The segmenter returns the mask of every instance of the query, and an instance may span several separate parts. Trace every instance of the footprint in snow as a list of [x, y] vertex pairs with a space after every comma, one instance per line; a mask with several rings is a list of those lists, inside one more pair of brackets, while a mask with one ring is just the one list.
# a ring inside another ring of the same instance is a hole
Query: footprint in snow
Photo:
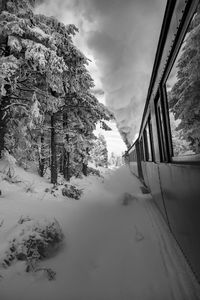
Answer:
[[144, 237], [142, 233], [140, 232], [139, 231], [136, 225], [135, 228], [135, 241], [139, 242], [145, 239], [144, 238]]
[[126, 192], [125, 192], [122, 197], [122, 205], [126, 206], [132, 203], [132, 201], [136, 200], [137, 202], [137, 198], [131, 194], [130, 194]]

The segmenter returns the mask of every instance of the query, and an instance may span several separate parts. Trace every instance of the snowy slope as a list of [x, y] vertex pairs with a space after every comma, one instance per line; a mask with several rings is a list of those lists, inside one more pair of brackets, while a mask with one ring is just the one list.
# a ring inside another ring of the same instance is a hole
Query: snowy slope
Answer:
[[20, 171], [20, 176], [29, 182], [33, 182], [34, 192], [25, 192], [24, 183], [12, 184], [4, 183], [4, 196], [0, 198], [0, 221], [5, 220], [0, 230], [0, 253], [5, 246], [15, 226], [21, 215], [28, 215], [36, 219], [51, 218], [56, 217], [60, 224], [65, 235], [65, 241], [58, 253], [40, 264], [49, 267], [57, 272], [56, 281], [49, 281], [45, 278], [36, 274], [24, 273], [24, 262], [19, 262], [6, 269], [0, 269], [0, 274], [4, 277], [0, 278], [0, 300], [33, 300], [37, 299], [60, 300], [150, 300], [191, 300], [200, 299], [200, 289], [183, 256], [169, 232], [167, 227], [155, 206], [150, 196], [141, 194], [139, 181], [131, 175], [126, 166], [114, 171], [109, 170], [104, 174], [105, 180], [91, 176], [87, 178], [72, 180], [78, 186], [84, 188], [84, 194], [79, 201], [65, 198], [61, 196], [56, 197], [44, 192], [45, 188], [50, 187], [49, 183], [35, 175]]

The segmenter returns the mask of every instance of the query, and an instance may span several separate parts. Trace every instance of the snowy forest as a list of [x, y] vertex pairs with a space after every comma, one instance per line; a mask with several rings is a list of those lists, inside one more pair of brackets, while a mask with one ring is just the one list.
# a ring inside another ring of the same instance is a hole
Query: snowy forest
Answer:
[[[102, 146], [102, 141], [105, 148], [102, 153], [104, 162], [94, 162], [98, 165], [107, 166], [107, 153], [105, 141], [96, 137], [93, 132], [98, 122], [104, 130], [110, 130], [106, 122], [114, 117], [103, 104], [99, 103], [92, 90], [94, 86], [93, 80], [87, 69], [89, 61], [85, 55], [73, 44], [73, 37], [79, 30], [73, 25], [65, 25], [53, 17], [48, 17], [44, 15], [34, 14], [34, 6], [36, 1], [30, 0], [1, 0], [0, 5], [0, 102], [0, 156], [8, 159], [14, 158], [19, 165], [26, 169], [32, 166], [36, 167], [40, 176], [44, 176], [46, 169], [50, 170], [51, 183], [56, 184], [60, 172], [68, 182], [72, 176], [88, 175], [88, 162], [99, 151], [97, 145]], [[101, 157], [95, 159], [101, 160]]]

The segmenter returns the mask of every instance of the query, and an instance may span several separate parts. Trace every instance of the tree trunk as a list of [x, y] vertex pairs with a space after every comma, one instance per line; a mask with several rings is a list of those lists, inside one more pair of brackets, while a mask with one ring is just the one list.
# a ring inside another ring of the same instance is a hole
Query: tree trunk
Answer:
[[7, 1], [9, 0], [0, 0], [0, 13], [5, 10], [7, 10]]
[[[64, 166], [63, 174], [64, 172], [64, 177], [66, 181], [70, 181], [70, 153], [68, 151], [64, 150], [64, 165], [63, 168]], [[67, 112], [64, 112], [63, 117], [63, 124], [64, 130], [66, 129], [68, 124], [67, 125], [68, 119]], [[70, 135], [66, 134], [65, 139], [65, 140], [68, 145], [69, 141], [69, 136]], [[70, 96], [72, 95], [68, 96], [68, 97], [72, 97]]]
[[[2, 152], [5, 148], [5, 136], [7, 129], [7, 123], [9, 119], [8, 112], [9, 111], [5, 109], [10, 103], [10, 96], [6, 95], [1, 97], [0, 110], [0, 159], [2, 156]], [[9, 94], [10, 87], [8, 88], [6, 88], [7, 93]]]
[[87, 164], [83, 163], [82, 171], [85, 176], [87, 176]]
[[64, 177], [66, 181], [70, 181], [71, 176], [70, 175], [70, 153], [65, 150], [64, 155]]
[[3, 118], [5, 111], [2, 111], [3, 105], [3, 100], [1, 101], [0, 112], [0, 158], [2, 158], [2, 153], [3, 155], [2, 151], [4, 150], [5, 146], [5, 141], [6, 125], [5, 118]]
[[[2, 151], [4, 150], [5, 146], [5, 136], [7, 129], [7, 123], [9, 119], [8, 112], [10, 110], [5, 108], [10, 105], [11, 101], [10, 98], [11, 92], [11, 88], [10, 84], [6, 84], [5, 83], [4, 88], [6, 92], [6, 95], [1, 97], [0, 102], [0, 159], [2, 156]], [[6, 38], [5, 43], [5, 49], [4, 54], [6, 57], [10, 55], [10, 48], [8, 45], [8, 38]], [[0, 0], [0, 12], [7, 9], [7, 0]]]
[[57, 184], [57, 155], [55, 139], [55, 134], [56, 136], [55, 129], [55, 115], [52, 115], [51, 118], [51, 183], [56, 184]]
[[45, 168], [45, 153], [44, 149], [45, 151], [44, 146], [44, 132], [42, 132], [41, 135], [41, 150], [39, 162], [39, 174], [42, 178], [44, 176]]
[[67, 158], [66, 166], [66, 180], [69, 181], [70, 181], [71, 176], [70, 175], [70, 153], [68, 152], [66, 152], [66, 160]]
[[63, 145], [61, 150], [60, 148], [60, 152], [59, 165], [59, 170], [61, 174], [64, 174], [64, 150], [65, 152], [64, 147]]
[[[89, 175], [87, 173], [88, 163], [84, 163], [83, 161], [82, 171], [85, 176]], [[87, 146], [86, 152], [89, 157], [89, 149]]]

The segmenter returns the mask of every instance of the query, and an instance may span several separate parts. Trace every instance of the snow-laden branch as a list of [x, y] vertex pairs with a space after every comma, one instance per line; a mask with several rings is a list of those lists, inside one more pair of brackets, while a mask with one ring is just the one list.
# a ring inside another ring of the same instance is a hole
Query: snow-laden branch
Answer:
[[[1, 110], [4, 111], [11, 107], [16, 106], [21, 106], [27, 108], [29, 110], [30, 109], [28, 105], [20, 103], [14, 103], [10, 104], [6, 106]], [[19, 99], [23, 100], [27, 100], [28, 99], [15, 98], [11, 97], [11, 99], [17, 99], [15, 100]]]
[[21, 83], [19, 84], [21, 84], [29, 90], [24, 90], [20, 87], [18, 88], [24, 91], [30, 92], [28, 91], [32, 92], [36, 92], [36, 93], [45, 97], [47, 97], [47, 92], [41, 92], [43, 91], [38, 88], [34, 86], [31, 87], [26, 85], [27, 84]]

